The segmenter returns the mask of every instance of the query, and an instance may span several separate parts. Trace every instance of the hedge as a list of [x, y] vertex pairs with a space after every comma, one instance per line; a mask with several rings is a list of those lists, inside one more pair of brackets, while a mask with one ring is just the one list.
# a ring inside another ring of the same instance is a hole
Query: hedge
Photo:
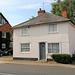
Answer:
[[59, 62], [57, 63], [69, 64], [71, 63], [71, 55], [67, 54], [54, 54], [50, 56], [52, 57], [54, 61]]

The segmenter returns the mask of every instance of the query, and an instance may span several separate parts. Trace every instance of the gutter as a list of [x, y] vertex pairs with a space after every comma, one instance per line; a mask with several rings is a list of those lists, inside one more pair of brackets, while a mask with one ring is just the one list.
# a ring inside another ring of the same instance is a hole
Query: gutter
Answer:
[[22, 27], [31, 26], [44, 24], [50, 24], [57, 23], [66, 22], [70, 21], [71, 22], [75, 25], [71, 20], [65, 20], [67, 21], [62, 21], [50, 22], [37, 24], [26, 25], [20, 26], [17, 25], [18, 27], [15, 26], [10, 28], [14, 29]]

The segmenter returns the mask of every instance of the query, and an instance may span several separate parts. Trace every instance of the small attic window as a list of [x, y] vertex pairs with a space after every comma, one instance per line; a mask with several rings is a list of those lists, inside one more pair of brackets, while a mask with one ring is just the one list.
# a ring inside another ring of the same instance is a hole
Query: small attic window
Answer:
[[4, 18], [3, 20], [2, 18], [2, 23], [3, 25], [7, 23]]
[[0, 27], [2, 25], [1, 22], [1, 14], [0, 17]]
[[1, 26], [7, 23], [7, 22], [0, 14], [0, 26]]

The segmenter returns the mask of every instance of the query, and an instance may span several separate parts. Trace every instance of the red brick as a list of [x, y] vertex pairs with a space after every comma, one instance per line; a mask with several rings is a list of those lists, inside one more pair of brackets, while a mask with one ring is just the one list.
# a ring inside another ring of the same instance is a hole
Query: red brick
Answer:
[[[13, 29], [12, 31], [11, 26], [8, 22], [8, 24], [6, 24], [0, 27], [0, 31], [3, 32], [8, 32], [12, 34], [13, 34]], [[9, 39], [12, 41], [13, 41], [13, 39]]]

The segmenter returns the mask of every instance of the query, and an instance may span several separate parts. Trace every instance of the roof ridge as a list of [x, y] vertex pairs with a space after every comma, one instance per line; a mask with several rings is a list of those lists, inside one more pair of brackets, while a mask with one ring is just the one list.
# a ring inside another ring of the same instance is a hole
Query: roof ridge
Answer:
[[54, 14], [47, 12], [43, 14], [34, 18], [21, 23], [17, 25], [12, 27], [12, 28], [24, 26], [33, 25], [45, 23], [54, 22], [60, 22], [69, 21], [70, 19], [62, 17], [63, 16], [58, 16]]
[[56, 14], [48, 13], [56, 16], [59, 17], [70, 20], [71, 19], [66, 18], [62, 16], [55, 15]]
[[[42, 15], [34, 17], [34, 18], [26, 21], [14, 26], [13, 27], [17, 26], [24, 23], [28, 22], [37, 18], [43, 15], [42, 13]], [[45, 14], [45, 13], [44, 12], [44, 14]]]

